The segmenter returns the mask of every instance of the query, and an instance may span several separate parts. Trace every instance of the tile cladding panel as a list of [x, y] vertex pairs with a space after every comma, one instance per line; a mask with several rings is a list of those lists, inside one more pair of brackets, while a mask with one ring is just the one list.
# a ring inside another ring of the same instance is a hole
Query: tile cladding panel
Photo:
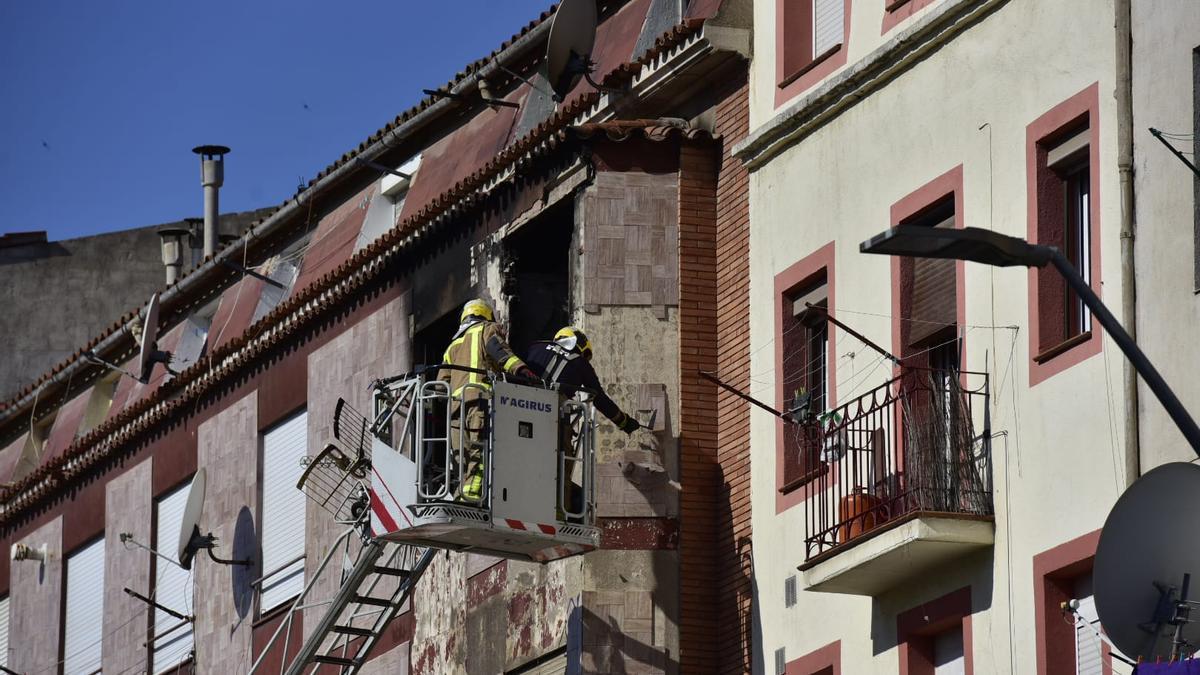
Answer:
[[[148, 545], [154, 541], [152, 529], [152, 459], [146, 459], [107, 484], [105, 507], [105, 531], [111, 535], [105, 537], [104, 613], [106, 628], [102, 646], [102, 668], [104, 672], [122, 673], [142, 672], [147, 666], [148, 649], [144, 647], [152, 611], [149, 605], [126, 594], [123, 589], [127, 588], [147, 596], [151, 595], [150, 579], [152, 555], [143, 549], [122, 543], [118, 533], [131, 533], [136, 541]], [[172, 607], [178, 611], [185, 612], [190, 608]]]
[[[207, 470], [207, 491], [202, 526], [218, 537], [219, 555], [230, 558], [256, 557], [257, 535], [254, 529], [256, 523], [258, 458], [257, 395], [252, 393], [235, 402], [198, 427], [198, 464]], [[207, 675], [225, 675], [248, 672], [251, 664], [251, 627], [254, 601], [250, 583], [256, 575], [255, 568], [212, 564], [209, 560], [198, 558], [194, 565], [196, 596], [196, 628], [197, 672]]]

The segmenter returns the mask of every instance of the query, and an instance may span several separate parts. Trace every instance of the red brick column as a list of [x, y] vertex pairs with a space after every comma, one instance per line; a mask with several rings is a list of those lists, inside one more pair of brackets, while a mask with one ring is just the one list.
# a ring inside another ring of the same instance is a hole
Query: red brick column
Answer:
[[[717, 399], [717, 423], [718, 503], [723, 510], [716, 523], [717, 563], [721, 572], [716, 581], [719, 626], [720, 673], [750, 673], [752, 653], [751, 636], [751, 533], [749, 411], [747, 403], [722, 390]], [[716, 128], [724, 143], [716, 186], [716, 207], [717, 369], [723, 379], [739, 389], [749, 390], [749, 218], [748, 173], [742, 163], [730, 155], [730, 150], [748, 134], [748, 88], [745, 78], [717, 105]]]
[[718, 657], [717, 635], [722, 631], [716, 611], [718, 568], [716, 524], [720, 510], [717, 458], [717, 387], [699, 376], [699, 371], [711, 371], [717, 367], [717, 280], [716, 167], [714, 147], [684, 143], [681, 148], [679, 186], [679, 299], [681, 406], [680, 477], [683, 488], [680, 499], [680, 673], [711, 673]]

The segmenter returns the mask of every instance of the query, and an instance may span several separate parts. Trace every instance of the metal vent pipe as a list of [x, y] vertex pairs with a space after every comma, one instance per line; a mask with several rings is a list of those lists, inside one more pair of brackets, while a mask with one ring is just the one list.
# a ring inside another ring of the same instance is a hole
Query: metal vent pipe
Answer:
[[207, 259], [216, 253], [218, 237], [219, 189], [223, 183], [223, 156], [231, 151], [229, 147], [215, 145], [203, 145], [193, 148], [193, 152], [201, 156], [202, 184], [204, 191], [204, 213], [203, 256]]

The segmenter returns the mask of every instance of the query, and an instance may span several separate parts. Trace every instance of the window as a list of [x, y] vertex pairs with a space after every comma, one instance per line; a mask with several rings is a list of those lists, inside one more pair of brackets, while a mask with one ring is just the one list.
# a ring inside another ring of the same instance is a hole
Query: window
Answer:
[[818, 418], [830, 405], [828, 361], [829, 337], [825, 311], [828, 307], [828, 293], [824, 270], [794, 291], [783, 295], [784, 319], [782, 338], [784, 353], [782, 375], [786, 394], [785, 408], [801, 424], [790, 424], [785, 427], [785, 486], [794, 486], [812, 479], [820, 467], [821, 442], [814, 426]]
[[773, 284], [776, 409], [795, 410], [795, 417], [805, 420], [807, 424], [776, 423], [776, 513], [795, 506], [812, 495], [816, 485], [813, 481], [830, 468], [821, 459], [822, 443], [818, 417], [835, 404], [837, 397], [836, 361], [830, 356], [836, 342], [836, 330], [828, 326], [825, 310], [835, 312], [835, 243], [829, 242], [776, 275]]
[[5, 667], [9, 666], [9, 600], [8, 596], [4, 596], [0, 601], [0, 666]]
[[104, 563], [104, 538], [102, 537], [70, 554], [66, 560], [66, 589], [63, 649], [64, 661], [63, 672], [69, 675], [90, 675], [101, 671], [101, 645], [103, 633]]
[[847, 62], [845, 44], [849, 33], [847, 19], [850, 15], [850, 0], [777, 0], [776, 43], [777, 47], [776, 74], [778, 85], [775, 104], [780, 105], [786, 100], [807, 89]]
[[[1046, 113], [1027, 128], [1027, 146], [1029, 210], [1028, 239], [1034, 243], [1057, 247], [1099, 296], [1099, 212], [1094, 173], [1097, 156], [1094, 140], [1097, 127], [1098, 89], [1093, 85]], [[1031, 386], [1101, 350], [1102, 341], [1092, 327], [1092, 316], [1080, 297], [1051, 266], [1030, 270], [1030, 351], [1033, 363], [1030, 381]]]
[[302, 411], [263, 434], [262, 453], [262, 505], [260, 523], [262, 574], [260, 590], [260, 613], [268, 611], [294, 598], [304, 589], [305, 522], [305, 496], [296, 486], [303, 472], [302, 460], [307, 456], [307, 413]]
[[[1099, 626], [1092, 590], [1092, 566], [1100, 532], [1096, 530], [1033, 556], [1034, 600], [1038, 675], [1049, 675], [1059, 673], [1075, 673], [1079, 675], [1106, 675], [1112, 672], [1107, 645], [1102, 646], [1098, 637]], [[1072, 599], [1079, 600], [1076, 621], [1063, 613], [1062, 606]]]
[[396, 224], [402, 212], [406, 196], [419, 168], [422, 156], [418, 154], [397, 167], [396, 171], [410, 176], [406, 178], [389, 173], [384, 173], [380, 180], [377, 193], [371, 199], [363, 225], [356, 240], [355, 247], [356, 252], [366, 247]]
[[[160, 609], [154, 609], [152, 651], [153, 673], [161, 673], [176, 667], [190, 656], [194, 642], [192, 624]], [[194, 579], [191, 573], [158, 557], [154, 557], [155, 572], [155, 598], [158, 603], [181, 614], [194, 615]], [[174, 551], [177, 545], [190, 483], [171, 492], [159, 499], [155, 506], [155, 522], [154, 549], [160, 551]]]
[[[957, 263], [953, 260], [922, 258], [906, 258], [901, 260], [901, 316], [907, 319], [901, 326], [902, 343], [900, 353], [906, 363], [938, 367], [932, 362], [937, 355], [937, 349], [953, 339], [957, 332]], [[898, 224], [945, 228], [955, 228], [955, 195], [951, 192], [912, 216], [902, 220]]]
[[1074, 598], [1080, 602], [1076, 612], [1075, 635], [1074, 635], [1076, 675], [1103, 675], [1103, 649], [1099, 636], [1100, 625], [1095, 605], [1092, 587], [1092, 576], [1090, 572], [1075, 579], [1072, 585]]
[[918, 605], [897, 615], [897, 633], [900, 646], [901, 671], [914, 675], [970, 675], [973, 671], [971, 653], [971, 625], [972, 603], [970, 587], [965, 587], [936, 599]]

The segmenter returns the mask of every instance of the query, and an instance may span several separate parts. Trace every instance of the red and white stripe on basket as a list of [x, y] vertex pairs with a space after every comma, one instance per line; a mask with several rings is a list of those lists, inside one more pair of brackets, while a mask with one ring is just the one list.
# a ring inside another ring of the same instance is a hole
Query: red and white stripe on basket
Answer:
[[553, 525], [529, 522], [506, 518], [504, 519], [495, 521], [495, 524], [503, 526], [513, 530], [535, 532], [550, 536], [554, 536], [557, 531], [557, 527]]
[[545, 562], [595, 550], [594, 546], [582, 544], [562, 544], [545, 548], [531, 555], [531, 559], [537, 562]]

